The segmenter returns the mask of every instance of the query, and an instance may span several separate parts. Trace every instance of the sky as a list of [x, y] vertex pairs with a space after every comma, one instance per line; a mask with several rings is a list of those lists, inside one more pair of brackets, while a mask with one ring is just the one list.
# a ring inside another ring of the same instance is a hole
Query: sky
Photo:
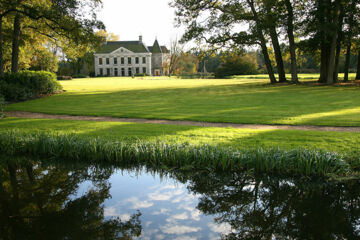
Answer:
[[184, 28], [175, 28], [174, 24], [175, 12], [173, 8], [170, 8], [168, 4], [171, 0], [103, 0], [103, 9], [99, 12], [98, 17], [105, 24], [107, 32], [111, 32], [119, 35], [121, 41], [132, 40], [139, 40], [139, 35], [143, 35], [143, 41], [149, 46], [151, 46], [157, 37], [160, 44], [169, 46], [170, 41], [176, 37], [180, 38], [184, 32]]

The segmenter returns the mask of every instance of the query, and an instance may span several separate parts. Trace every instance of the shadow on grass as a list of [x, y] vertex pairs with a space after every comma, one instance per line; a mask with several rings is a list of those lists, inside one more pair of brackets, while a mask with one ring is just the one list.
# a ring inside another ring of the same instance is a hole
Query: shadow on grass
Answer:
[[[215, 122], [250, 123], [277, 124], [296, 124], [350, 126], [360, 126], [360, 96], [356, 88], [343, 88], [327, 86], [315, 87], [284, 85], [265, 85], [250, 83], [243, 84], [215, 85], [188, 88], [184, 87], [174, 87], [147, 89], [125, 90], [110, 92], [68, 93], [22, 103], [7, 105], [6, 110], [26, 111], [55, 114], [125, 117], [132, 117], [154, 119], [189, 120]], [[336, 117], [331, 117], [332, 113], [336, 113]]]

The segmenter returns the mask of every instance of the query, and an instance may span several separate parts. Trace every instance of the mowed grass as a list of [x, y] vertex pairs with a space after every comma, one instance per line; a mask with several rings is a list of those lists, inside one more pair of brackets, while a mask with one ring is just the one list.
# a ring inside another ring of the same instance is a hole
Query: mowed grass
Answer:
[[[25, 111], [55, 114], [86, 115], [97, 116], [130, 117], [157, 119], [188, 120], [216, 122], [271, 124], [312, 125], [350, 126], [360, 126], [360, 87], [311, 86], [305, 85], [270, 85], [266, 75], [256, 75], [254, 76], [243, 76], [231, 79], [182, 79], [162, 77], [130, 78], [108, 78], [76, 79], [69, 81], [60, 81], [67, 92], [53, 96], [26, 102], [13, 104], [6, 106], [5, 111]], [[300, 79], [304, 81], [315, 80], [319, 76], [312, 74], [301, 74]]]
[[73, 134], [81, 138], [98, 138], [111, 141], [126, 141], [133, 142], [139, 140], [146, 142], [187, 143], [195, 144], [199, 146], [204, 144], [216, 146], [231, 147], [238, 149], [276, 148], [287, 149], [303, 148], [310, 149], [320, 149], [333, 152], [353, 154], [359, 153], [360, 139], [360, 133], [325, 132], [315, 131], [283, 130], [264, 130], [221, 128], [212, 128], [192, 126], [166, 125], [113, 122], [72, 121], [68, 120], [38, 119], [6, 118], [0, 120], [0, 133], [11, 130], [15, 130], [25, 133], [32, 133], [37, 132], [67, 134]]

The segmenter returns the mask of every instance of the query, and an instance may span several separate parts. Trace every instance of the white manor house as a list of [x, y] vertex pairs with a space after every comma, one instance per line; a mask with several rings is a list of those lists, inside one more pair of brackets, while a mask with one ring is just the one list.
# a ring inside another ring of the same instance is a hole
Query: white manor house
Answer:
[[95, 76], [133, 76], [136, 74], [144, 74], [157, 76], [168, 75], [166, 64], [169, 60], [169, 50], [164, 46], [160, 46], [156, 39], [153, 46], [146, 46], [142, 40], [142, 36], [139, 36], [139, 41], [108, 41], [103, 44], [100, 51], [95, 54]]

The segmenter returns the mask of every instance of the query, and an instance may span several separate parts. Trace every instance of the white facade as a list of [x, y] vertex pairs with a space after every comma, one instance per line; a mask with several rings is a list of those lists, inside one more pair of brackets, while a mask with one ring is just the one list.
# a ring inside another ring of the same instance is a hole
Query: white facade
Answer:
[[169, 53], [169, 52], [165, 46], [160, 46], [156, 39], [153, 46], [146, 47], [142, 40], [142, 36], [139, 36], [139, 41], [115, 41], [105, 42], [99, 52], [95, 54], [95, 76], [133, 76], [136, 74], [142, 74], [159, 76], [167, 73], [166, 63], [165, 62]]
[[152, 53], [135, 53], [125, 48], [122, 47], [110, 53], [101, 53], [95, 54], [95, 72], [96, 76], [131, 76], [137, 73], [151, 75], [151, 68], [152, 70], [151, 61]]

